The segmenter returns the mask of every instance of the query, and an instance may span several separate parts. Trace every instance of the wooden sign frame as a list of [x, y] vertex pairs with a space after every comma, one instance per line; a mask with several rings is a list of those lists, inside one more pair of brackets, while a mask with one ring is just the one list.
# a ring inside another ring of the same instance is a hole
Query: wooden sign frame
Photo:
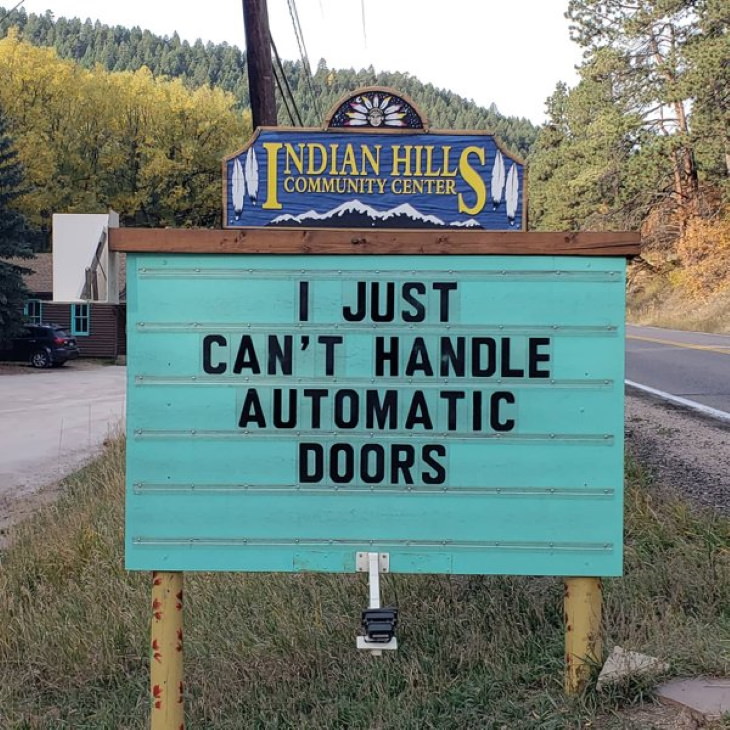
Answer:
[[209, 229], [162, 229], [114, 228], [109, 231], [110, 250], [118, 252], [277, 254], [400, 255], [418, 254], [441, 255], [491, 255], [606, 256], [632, 257], [640, 254], [640, 234], [636, 232], [509, 232], [411, 230], [345, 231], [330, 229], [272, 230], [253, 228], [231, 230]]

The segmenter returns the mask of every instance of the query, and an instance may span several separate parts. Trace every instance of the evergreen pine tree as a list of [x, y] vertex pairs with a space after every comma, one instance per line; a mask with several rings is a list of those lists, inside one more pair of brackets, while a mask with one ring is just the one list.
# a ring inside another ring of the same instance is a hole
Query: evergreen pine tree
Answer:
[[6, 120], [0, 111], [0, 343], [12, 336], [19, 328], [22, 322], [23, 306], [29, 294], [22, 277], [30, 271], [9, 260], [18, 258], [31, 259], [34, 255], [30, 246], [32, 235], [23, 216], [11, 207], [14, 200], [23, 194], [23, 169], [8, 133]]

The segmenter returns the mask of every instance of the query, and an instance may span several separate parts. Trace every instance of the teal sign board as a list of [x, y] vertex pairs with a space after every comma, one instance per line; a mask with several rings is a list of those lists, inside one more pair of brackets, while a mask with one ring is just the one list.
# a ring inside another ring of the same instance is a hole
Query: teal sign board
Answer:
[[126, 554], [127, 568], [145, 570], [354, 571], [357, 551], [387, 551], [392, 572], [610, 576], [622, 572], [623, 390], [625, 262], [622, 258], [465, 256], [353, 256], [128, 254], [128, 437]]
[[261, 128], [244, 148], [224, 160], [224, 227], [323, 228], [404, 228], [478, 230], [523, 230], [524, 209], [524, 164], [488, 133], [428, 132], [416, 108], [403, 97], [383, 89], [362, 89], [335, 108], [325, 129], [303, 129]]

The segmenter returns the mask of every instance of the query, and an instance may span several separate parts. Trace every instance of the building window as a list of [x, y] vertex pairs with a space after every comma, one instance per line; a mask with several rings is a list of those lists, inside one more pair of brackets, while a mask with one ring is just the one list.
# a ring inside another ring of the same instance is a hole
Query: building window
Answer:
[[42, 304], [41, 300], [31, 299], [26, 302], [24, 309], [24, 313], [27, 323], [32, 324], [40, 324], [42, 321]]
[[73, 335], [89, 335], [90, 331], [90, 308], [89, 304], [71, 304], [71, 329]]

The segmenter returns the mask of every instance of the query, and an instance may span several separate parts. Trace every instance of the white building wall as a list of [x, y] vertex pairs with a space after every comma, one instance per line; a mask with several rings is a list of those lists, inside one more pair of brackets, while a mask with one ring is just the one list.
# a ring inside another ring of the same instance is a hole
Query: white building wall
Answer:
[[[117, 212], [111, 211], [107, 214], [54, 214], [52, 223], [53, 253], [53, 300], [57, 302], [81, 302], [86, 279], [86, 269], [91, 267], [102, 235], [111, 227], [117, 227], [119, 220]], [[99, 290], [99, 301], [118, 302], [116, 254], [109, 255], [108, 245], [104, 245], [101, 253], [100, 262], [104, 274], [114, 282], [111, 286], [105, 286]]]

